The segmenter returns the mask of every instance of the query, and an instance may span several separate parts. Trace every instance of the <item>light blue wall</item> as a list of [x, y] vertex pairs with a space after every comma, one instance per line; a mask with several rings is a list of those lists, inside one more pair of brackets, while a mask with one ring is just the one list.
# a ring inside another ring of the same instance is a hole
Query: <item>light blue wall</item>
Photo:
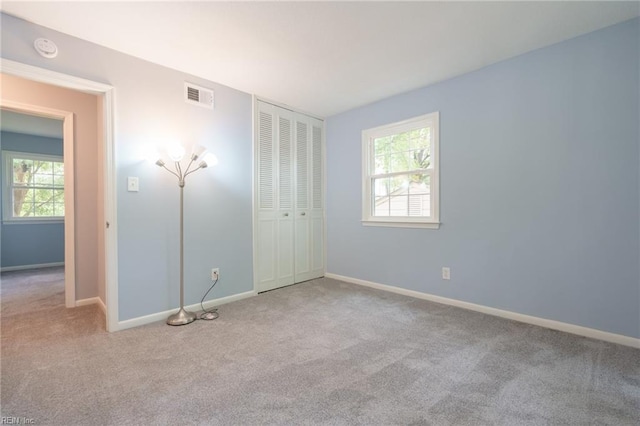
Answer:
[[[46, 264], [64, 262], [64, 223], [15, 223], [7, 224], [3, 221], [0, 227], [0, 267], [4, 268], [9, 267]], [[63, 139], [28, 135], [2, 131], [0, 135], [0, 146], [1, 150], [63, 156]], [[0, 212], [2, 211], [3, 193], [4, 185], [0, 185]], [[60, 125], [60, 133], [62, 133], [62, 125]], [[1, 171], [4, 167], [4, 163], [0, 167]]]
[[[327, 121], [327, 186], [328, 272], [640, 338], [639, 223], [639, 25], [637, 19], [508, 60], [447, 81], [331, 117]], [[442, 227], [438, 230], [365, 227], [361, 226], [361, 130], [440, 110], [441, 212]], [[442, 266], [451, 266], [451, 281], [440, 279]]]
[[[213, 151], [221, 161], [219, 165], [190, 176], [185, 187], [185, 304], [197, 303], [210, 285], [210, 268], [219, 266], [222, 280], [209, 297], [218, 298], [253, 290], [252, 269], [252, 100], [249, 94], [177, 71], [163, 67], [3, 14], [1, 18], [2, 37], [1, 54], [4, 58], [113, 85], [115, 89], [115, 139], [117, 182], [117, 202], [119, 319], [125, 320], [175, 308], [179, 303], [179, 192], [176, 179], [157, 167], [144, 161], [144, 154], [149, 145], [169, 140], [180, 140], [186, 145], [201, 144]], [[215, 90], [215, 110], [210, 110], [185, 103], [183, 97], [185, 80]], [[57, 44], [60, 52], [55, 61], [42, 58], [33, 49], [33, 40], [39, 37], [49, 38]], [[140, 180], [140, 191], [136, 193], [126, 192], [127, 176], [137, 176]]]

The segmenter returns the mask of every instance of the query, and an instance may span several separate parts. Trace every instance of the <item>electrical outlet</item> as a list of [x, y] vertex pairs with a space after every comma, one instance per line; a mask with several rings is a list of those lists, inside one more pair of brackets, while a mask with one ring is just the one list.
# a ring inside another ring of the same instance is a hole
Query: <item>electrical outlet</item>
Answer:
[[448, 267], [443, 267], [442, 270], [442, 279], [445, 280], [450, 280], [450, 268]]
[[211, 280], [214, 281], [218, 279], [219, 279], [220, 273], [219, 268], [213, 268], [211, 271]]

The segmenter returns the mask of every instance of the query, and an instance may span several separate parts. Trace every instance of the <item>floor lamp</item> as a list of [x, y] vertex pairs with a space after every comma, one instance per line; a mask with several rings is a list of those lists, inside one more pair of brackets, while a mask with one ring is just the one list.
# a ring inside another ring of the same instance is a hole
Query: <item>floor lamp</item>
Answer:
[[[185, 183], [187, 176], [201, 169], [217, 164], [217, 159], [214, 154], [208, 153], [205, 155], [205, 149], [201, 147], [194, 148], [187, 166], [183, 171], [180, 162], [184, 156], [185, 150], [181, 145], [175, 145], [168, 148], [168, 154], [174, 165], [175, 171], [167, 167], [165, 162], [159, 158], [155, 161], [156, 165], [163, 168], [178, 178], [178, 185], [180, 189], [180, 308], [178, 312], [168, 317], [167, 324], [173, 326], [186, 325], [196, 320], [196, 314], [185, 310], [184, 307], [184, 226], [183, 213], [184, 207], [183, 194]], [[197, 161], [200, 157], [204, 158], [198, 162]]]

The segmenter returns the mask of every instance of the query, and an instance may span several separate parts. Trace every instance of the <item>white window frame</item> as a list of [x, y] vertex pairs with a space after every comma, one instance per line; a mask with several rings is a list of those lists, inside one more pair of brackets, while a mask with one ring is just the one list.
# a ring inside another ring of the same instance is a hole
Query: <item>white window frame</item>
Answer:
[[[362, 224], [366, 226], [379, 226], [438, 229], [440, 225], [439, 204], [440, 193], [439, 180], [439, 112], [434, 112], [406, 120], [365, 130], [362, 133]], [[401, 216], [392, 216], [386, 217], [374, 216], [372, 198], [372, 183], [375, 177], [380, 177], [374, 173], [374, 158], [373, 141], [378, 138], [406, 132], [425, 127], [431, 127], [433, 137], [430, 147], [430, 160], [432, 164], [430, 171], [430, 189], [431, 217]]]
[[2, 162], [5, 172], [2, 176], [3, 194], [2, 205], [3, 203], [3, 223], [7, 224], [28, 223], [64, 223], [64, 216], [44, 216], [16, 217], [13, 213], [13, 192], [12, 188], [13, 172], [13, 158], [23, 158], [38, 161], [50, 161], [64, 163], [64, 159], [62, 156], [41, 154], [25, 152], [7, 151], [2, 150]]

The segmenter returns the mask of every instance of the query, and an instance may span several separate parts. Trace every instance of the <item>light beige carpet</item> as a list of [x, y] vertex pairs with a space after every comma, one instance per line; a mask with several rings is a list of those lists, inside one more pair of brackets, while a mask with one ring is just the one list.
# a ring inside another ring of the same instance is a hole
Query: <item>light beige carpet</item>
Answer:
[[640, 425], [640, 350], [624, 347], [326, 279], [308, 282], [219, 307], [220, 319], [211, 322], [199, 321], [183, 327], [169, 327], [162, 322], [111, 334], [105, 332], [103, 315], [95, 305], [65, 310], [61, 270], [47, 270], [30, 277], [23, 272], [3, 273], [1, 286], [2, 304], [1, 415], [25, 417], [40, 425], [240, 425], [269, 424], [304, 425], [516, 425], [583, 424]]

